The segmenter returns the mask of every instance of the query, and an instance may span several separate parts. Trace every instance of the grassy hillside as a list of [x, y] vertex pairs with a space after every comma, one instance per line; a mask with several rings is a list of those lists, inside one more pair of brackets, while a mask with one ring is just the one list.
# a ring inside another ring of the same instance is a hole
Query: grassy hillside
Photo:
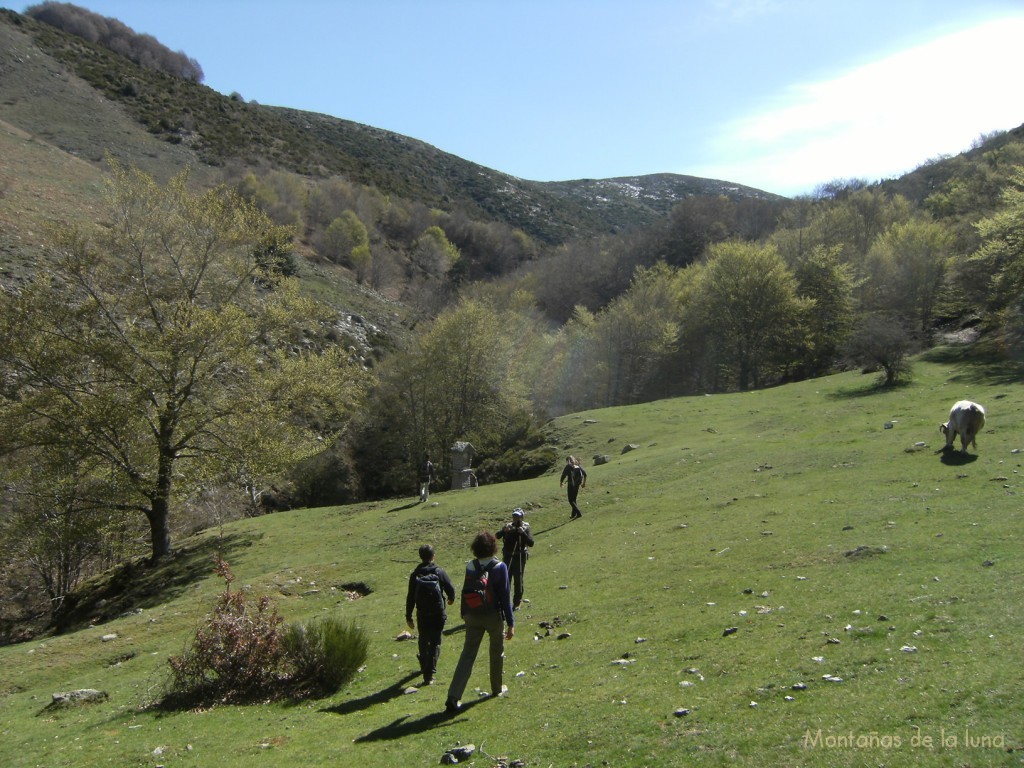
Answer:
[[[253, 765], [433, 765], [459, 741], [531, 766], [1019, 765], [1022, 752], [1020, 639], [1024, 626], [1019, 497], [1024, 400], [1019, 371], [970, 361], [952, 349], [918, 362], [913, 385], [877, 392], [871, 376], [849, 373], [759, 392], [672, 400], [566, 416], [549, 425], [560, 451], [581, 455], [589, 473], [582, 520], [571, 522], [554, 472], [536, 480], [433, 495], [428, 507], [406, 498], [350, 507], [301, 510], [251, 520], [183, 542], [177, 561], [121, 580], [135, 588], [78, 614], [94, 621], [66, 634], [0, 649], [0, 762], [5, 766]], [[158, 714], [141, 709], [161, 690], [170, 653], [180, 652], [222, 587], [209, 573], [216, 550], [231, 563], [239, 586], [275, 597], [288, 621], [330, 613], [354, 619], [373, 637], [368, 664], [351, 685], [327, 700]], [[526, 573], [527, 604], [517, 616], [517, 637], [507, 645], [508, 699], [478, 700], [472, 689], [487, 685], [485, 664], [479, 662], [464, 700], [472, 705], [451, 719], [442, 714], [444, 694], [461, 645], [460, 620], [451, 617], [436, 686], [405, 694], [418, 680], [415, 642], [402, 642], [405, 580], [423, 540], [436, 544], [439, 562], [457, 576], [476, 530], [499, 527], [513, 506], [525, 506], [538, 542]], [[967, 396], [988, 406], [989, 422], [968, 457], [942, 455], [938, 426], [953, 401]], [[47, 710], [52, 692], [89, 687], [109, 692], [108, 701], [65, 711]], [[474, 765], [494, 764], [478, 753]]]

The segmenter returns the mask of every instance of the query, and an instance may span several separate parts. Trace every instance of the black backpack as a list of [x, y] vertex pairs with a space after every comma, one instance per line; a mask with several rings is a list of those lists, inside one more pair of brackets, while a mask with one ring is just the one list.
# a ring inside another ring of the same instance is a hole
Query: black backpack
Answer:
[[438, 575], [434, 570], [415, 574], [415, 603], [417, 610], [420, 614], [431, 616], [438, 616], [444, 614], [444, 598]]
[[575, 486], [581, 486], [583, 482], [584, 478], [584, 472], [581, 466], [577, 465], [574, 465], [571, 472], [572, 474], [572, 481]]
[[496, 609], [493, 589], [489, 582], [490, 571], [495, 566], [497, 561], [493, 561], [486, 567], [481, 567], [479, 560], [473, 560], [471, 566], [467, 568], [461, 596], [461, 614], [486, 615]]

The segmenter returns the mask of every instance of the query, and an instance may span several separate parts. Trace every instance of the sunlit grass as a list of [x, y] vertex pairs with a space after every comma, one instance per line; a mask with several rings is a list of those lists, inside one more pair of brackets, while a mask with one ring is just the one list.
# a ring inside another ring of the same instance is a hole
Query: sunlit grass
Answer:
[[[561, 452], [582, 456], [590, 478], [581, 498], [584, 519], [572, 523], [557, 472], [529, 481], [433, 495], [428, 506], [411, 497], [349, 507], [281, 513], [229, 526], [221, 551], [243, 587], [274, 596], [288, 622], [335, 615], [364, 627], [372, 639], [366, 668], [336, 695], [319, 701], [162, 714], [143, 710], [166, 674], [166, 655], [178, 652], [210, 608], [218, 590], [216, 578], [199, 579], [152, 608], [66, 635], [0, 649], [3, 718], [0, 760], [4, 765], [250, 765], [261, 758], [281, 767], [317, 764], [434, 765], [457, 741], [531, 765], [999, 765], [1014, 764], [1022, 744], [1020, 642], [1024, 622], [1021, 577], [1020, 453], [1024, 445], [1024, 391], [1000, 372], [942, 357], [917, 363], [914, 383], [894, 390], [872, 390], [870, 377], [850, 373], [754, 393], [687, 398], [567, 416], [550, 426]], [[537, 542], [526, 573], [526, 598], [505, 662], [510, 698], [476, 702], [475, 687], [487, 690], [486, 665], [479, 661], [465, 698], [474, 704], [452, 719], [442, 714], [445, 691], [461, 645], [460, 621], [450, 618], [436, 686], [405, 694], [419, 680], [415, 642], [403, 642], [405, 582], [424, 540], [435, 544], [438, 562], [458, 578], [474, 532], [497, 528], [516, 505], [526, 508]], [[965, 396], [987, 405], [989, 422], [968, 458], [941, 455], [938, 427], [952, 402]], [[52, 692], [81, 687], [108, 690], [108, 702], [61, 712], [45, 710]], [[180, 546], [215, 545], [215, 531]]]

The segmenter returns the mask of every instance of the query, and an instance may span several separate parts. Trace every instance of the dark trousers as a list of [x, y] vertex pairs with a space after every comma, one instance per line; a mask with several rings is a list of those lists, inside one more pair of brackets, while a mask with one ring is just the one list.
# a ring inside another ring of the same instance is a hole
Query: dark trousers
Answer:
[[582, 513], [577, 504], [577, 499], [580, 486], [575, 486], [570, 483], [567, 491], [568, 501], [572, 509], [572, 517], [582, 516]]
[[503, 560], [508, 568], [513, 594], [513, 608], [518, 607], [522, 602], [524, 590], [524, 575], [526, 566], [527, 558], [519, 554], [515, 554]]
[[445, 620], [445, 616], [424, 616], [418, 612], [417, 618], [418, 634], [418, 658], [422, 674], [425, 681], [430, 681], [436, 673], [438, 663], [441, 650], [442, 636]]

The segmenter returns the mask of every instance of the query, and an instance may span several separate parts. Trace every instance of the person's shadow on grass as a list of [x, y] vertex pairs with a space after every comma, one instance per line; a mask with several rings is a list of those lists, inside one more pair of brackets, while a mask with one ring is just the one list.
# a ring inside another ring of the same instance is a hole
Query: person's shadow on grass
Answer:
[[538, 531], [534, 531], [535, 535], [541, 535], [565, 526], [570, 524], [574, 520], [568, 519], [560, 523], [553, 524], [548, 528], [544, 530]]
[[408, 674], [383, 690], [355, 700], [345, 702], [326, 708], [321, 711], [342, 715], [350, 714], [370, 707], [374, 705], [383, 703], [403, 695], [409, 682], [420, 675], [414, 672]]
[[460, 706], [457, 712], [450, 713], [443, 710], [426, 715], [416, 719], [409, 719], [407, 715], [399, 718], [364, 735], [354, 739], [354, 743], [364, 743], [397, 739], [435, 729], [453, 721], [468, 710], [486, 701], [492, 697], [484, 697], [476, 700], [464, 703]]
[[391, 508], [387, 512], [393, 512], [406, 510], [414, 508], [418, 506], [423, 503], [418, 499], [414, 501], [407, 504]]

